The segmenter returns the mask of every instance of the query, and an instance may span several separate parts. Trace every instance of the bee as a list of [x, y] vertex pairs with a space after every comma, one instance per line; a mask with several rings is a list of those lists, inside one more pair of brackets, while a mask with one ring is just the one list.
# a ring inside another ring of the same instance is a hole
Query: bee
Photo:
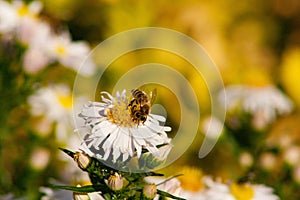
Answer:
[[153, 103], [156, 97], [156, 89], [152, 90], [149, 95], [145, 92], [139, 89], [135, 89], [131, 91], [133, 99], [129, 102], [128, 106], [129, 112], [130, 110], [130, 115], [133, 121], [134, 122], [138, 124], [141, 122], [143, 123], [146, 121], [147, 117], [150, 113], [150, 110]]
[[133, 100], [138, 101], [136, 102], [140, 104], [140, 105], [144, 104], [148, 102], [148, 98], [147, 94], [143, 91], [138, 89], [135, 89], [131, 91], [133, 98]]

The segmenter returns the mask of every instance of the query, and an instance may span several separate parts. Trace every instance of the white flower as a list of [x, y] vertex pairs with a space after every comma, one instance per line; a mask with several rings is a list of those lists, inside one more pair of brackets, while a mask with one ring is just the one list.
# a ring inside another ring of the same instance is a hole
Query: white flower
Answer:
[[286, 163], [287, 163], [292, 166], [297, 165], [295, 164], [300, 163], [300, 147], [293, 145], [295, 146], [291, 146], [286, 149], [285, 149], [283, 157]]
[[253, 185], [254, 194], [254, 198], [253, 196], [252, 200], [279, 200], [279, 197], [274, 194], [273, 193], [273, 189], [264, 185], [260, 184], [258, 185]]
[[15, 11], [12, 5], [5, 1], [1, 0], [0, 1], [0, 33], [6, 34], [10, 32], [15, 28], [17, 21], [17, 16]]
[[47, 44], [51, 41], [52, 35], [51, 29], [49, 25], [41, 20], [33, 19], [27, 19], [19, 26], [18, 37], [23, 43], [27, 44], [28, 48], [25, 53], [23, 62], [24, 70], [28, 73], [32, 74], [36, 73], [40, 71], [44, 68], [51, 62], [53, 62], [52, 58], [47, 51]]
[[17, 31], [17, 29], [23, 22], [24, 18], [25, 19], [31, 18], [32, 19], [37, 17], [42, 8], [42, 6], [41, 2], [35, 1], [34, 1], [27, 5], [22, 1], [18, 0], [14, 1], [10, 4], [2, 0], [0, 0], [0, 33], [4, 33], [5, 34], [13, 32], [13, 31]]
[[63, 65], [72, 69], [83, 75], [92, 75], [95, 70], [95, 65], [91, 59], [87, 57], [90, 52], [90, 49], [87, 43], [83, 41], [73, 42], [68, 32], [64, 32], [63, 34], [57, 35], [52, 32], [49, 25], [41, 20], [38, 15], [42, 8], [41, 2], [35, 1], [32, 2], [27, 5], [22, 1], [14, 1], [10, 4], [2, 0], [0, 0], [0, 33], [1, 33], [11, 36], [16, 36], [22, 42], [29, 47], [24, 56], [24, 68], [27, 73], [36, 73], [48, 64], [57, 61]]
[[76, 199], [84, 200], [82, 199], [93, 200], [104, 200], [104, 198], [98, 193], [100, 192], [93, 192], [85, 194], [75, 193], [72, 192], [67, 190], [54, 190], [50, 188], [46, 187], [41, 187], [40, 186], [39, 191], [45, 195], [41, 197], [41, 200], [69, 200], [73, 199], [78, 200]]
[[90, 200], [106, 200], [97, 192], [91, 192], [93, 193], [88, 193], [89, 199]]
[[265, 152], [260, 155], [259, 162], [262, 168], [266, 170], [271, 170], [275, 169], [275, 168], [278, 163], [277, 157], [272, 153], [270, 152]]
[[253, 123], [255, 127], [260, 128], [264, 127], [274, 120], [275, 120], [277, 115], [282, 115], [290, 113], [292, 111], [293, 107], [292, 103], [283, 93], [273, 86], [269, 85], [264, 87], [254, 87], [243, 85], [233, 85], [227, 87], [225, 91], [226, 93], [226, 107], [227, 111], [233, 111], [240, 108], [243, 112], [250, 113], [253, 117]]
[[45, 169], [45, 168], [48, 164], [50, 160], [50, 151], [48, 149], [40, 147], [37, 147], [33, 152], [30, 158], [30, 164], [33, 168], [37, 170], [41, 170]]
[[30, 74], [35, 74], [42, 70], [42, 69], [46, 67], [49, 62], [47, 55], [45, 55], [45, 53], [38, 48], [33, 47], [33, 48], [28, 49], [25, 53], [23, 62], [23, 66], [25, 71]]
[[58, 200], [56, 199], [63, 200], [68, 200], [73, 199], [72, 196], [73, 196], [71, 191], [65, 190], [54, 190], [50, 188], [46, 187], [41, 187], [40, 186], [39, 191], [45, 195], [41, 197], [41, 200]]
[[[74, 70], [84, 75], [91, 75], [93, 74], [95, 70], [95, 66], [91, 59], [86, 59], [89, 53], [90, 53], [90, 49], [87, 43], [83, 41], [72, 42], [71, 38], [68, 32], [65, 32], [59, 35], [53, 35], [51, 39], [46, 43], [47, 52], [53, 60], [58, 60], [61, 64]], [[84, 61], [84, 65], [81, 66], [81, 65]]]
[[44, 116], [51, 122], [57, 122], [57, 136], [59, 140], [66, 140], [68, 131], [73, 127], [72, 110], [72, 98], [70, 90], [67, 85], [60, 84], [62, 85], [53, 85], [46, 87], [41, 88], [36, 91], [33, 95], [29, 96], [28, 101], [31, 107], [31, 111], [32, 115], [37, 116]]
[[244, 167], [248, 167], [252, 166], [254, 161], [253, 159], [254, 159], [252, 155], [248, 152], [242, 152], [239, 156], [239, 161], [240, 165]]
[[97, 157], [106, 160], [112, 154], [114, 163], [122, 154], [122, 160], [124, 161], [130, 157], [134, 156], [136, 151], [138, 157], [140, 157], [142, 152], [142, 148], [147, 149], [151, 154], [155, 154], [160, 150], [155, 146], [170, 143], [170, 138], [167, 137], [166, 131], [170, 131], [172, 128], [161, 125], [165, 120], [164, 117], [157, 115], [149, 114], [146, 121], [142, 124], [136, 124], [131, 117], [128, 108], [128, 100], [126, 96], [126, 92], [125, 90], [120, 94], [118, 91], [115, 98], [107, 92], [103, 92], [107, 97], [102, 96], [102, 102], [91, 102], [85, 106], [79, 116], [84, 119], [87, 127], [89, 129], [84, 137], [85, 143], [90, 149], [93, 148], [104, 151], [104, 155], [96, 154]]
[[30, 17], [35, 18], [39, 14], [42, 9], [42, 3], [38, 1], [33, 1], [27, 5], [23, 1], [19, 0], [14, 0], [13, 2], [12, 0], [12, 5], [15, 9], [19, 17]]
[[214, 181], [209, 177], [205, 177], [203, 180], [207, 187], [203, 192], [203, 196], [208, 200], [266, 200], [264, 199], [271, 200], [279, 200], [279, 197], [274, 194], [273, 193], [273, 189], [264, 185], [260, 184], [251, 184], [247, 183], [241, 184], [233, 183], [229, 184], [225, 184], [219, 181]]
[[212, 181], [214, 180], [210, 177], [204, 177], [203, 180], [207, 187], [203, 193], [203, 194], [207, 200], [236, 200], [232, 194], [230, 194], [230, 190], [228, 186], [229, 185], [224, 184], [219, 181]]

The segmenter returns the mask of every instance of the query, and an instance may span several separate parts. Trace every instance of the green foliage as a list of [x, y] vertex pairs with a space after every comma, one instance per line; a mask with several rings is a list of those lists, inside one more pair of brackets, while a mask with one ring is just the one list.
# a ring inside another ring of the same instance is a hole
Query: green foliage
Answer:
[[[113, 199], [147, 199], [142, 193], [143, 187], [147, 184], [144, 180], [145, 177], [150, 176], [161, 176], [163, 175], [154, 172], [138, 173], [134, 173], [121, 171], [114, 169], [103, 164], [102, 161], [92, 157], [90, 157], [90, 162], [86, 168], [81, 168], [81, 170], [87, 172], [90, 178], [92, 185], [83, 186], [81, 187], [68, 186], [56, 185], [51, 185], [49, 186], [55, 189], [63, 189], [72, 191], [78, 193], [83, 193], [100, 192], [101, 196], [102, 196], [106, 199], [112, 200]], [[124, 185], [121, 190], [116, 191], [110, 188], [107, 182], [109, 178], [116, 173], [120, 174], [125, 180]], [[185, 200], [182, 198], [180, 198], [166, 192], [158, 190], [157, 194], [158, 193], [162, 198], [167, 197], [174, 199]], [[66, 149], [60, 148], [60, 149], [76, 161], [76, 153]]]

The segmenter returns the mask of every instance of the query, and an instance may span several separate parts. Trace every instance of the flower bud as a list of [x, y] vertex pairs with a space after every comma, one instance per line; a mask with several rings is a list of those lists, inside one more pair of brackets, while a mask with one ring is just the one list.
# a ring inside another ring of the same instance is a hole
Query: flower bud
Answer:
[[143, 193], [145, 197], [149, 199], [153, 199], [156, 195], [157, 193], [157, 189], [155, 184], [147, 184], [143, 189]]
[[108, 179], [107, 184], [111, 189], [115, 191], [120, 190], [123, 188], [124, 182], [124, 178], [122, 177], [117, 173], [113, 174], [115, 175], [111, 175]]
[[77, 163], [79, 168], [81, 168], [83, 170], [87, 169], [87, 168], [89, 165], [91, 161], [91, 158], [84, 152], [76, 152], [74, 155], [74, 159]]

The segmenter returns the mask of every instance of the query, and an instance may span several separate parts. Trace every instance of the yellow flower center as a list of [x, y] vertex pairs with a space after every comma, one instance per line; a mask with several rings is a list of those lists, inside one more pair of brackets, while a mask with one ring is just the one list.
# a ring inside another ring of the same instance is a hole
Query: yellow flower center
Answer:
[[135, 123], [134, 123], [130, 115], [130, 113], [127, 107], [128, 107], [127, 103], [121, 101], [121, 102], [116, 103], [113, 108], [108, 109], [107, 112], [107, 117], [111, 122], [116, 124], [120, 126], [127, 127], [131, 127], [137, 124]]
[[179, 171], [179, 174], [183, 174], [183, 175], [178, 177], [179, 181], [180, 180], [182, 188], [183, 188], [190, 191], [196, 192], [202, 189], [203, 188], [203, 184], [201, 180], [203, 176], [203, 175], [202, 171], [194, 167], [186, 166], [182, 168], [183, 169]]
[[17, 11], [18, 15], [21, 16], [25, 16], [30, 14], [30, 12], [27, 5], [22, 5]]
[[68, 109], [70, 109], [72, 106], [72, 97], [69, 95], [60, 95], [59, 94], [58, 99], [62, 106]]
[[17, 14], [21, 17], [26, 17], [24, 16], [29, 17], [36, 19], [37, 18], [37, 14], [31, 12], [28, 7], [27, 5], [23, 5], [17, 9]]
[[59, 45], [56, 47], [56, 51], [60, 56], [64, 56], [66, 53], [66, 49], [63, 45]]
[[238, 200], [251, 200], [254, 196], [254, 192], [253, 188], [249, 185], [245, 184], [240, 184], [234, 183], [230, 185], [230, 190], [232, 195]]

